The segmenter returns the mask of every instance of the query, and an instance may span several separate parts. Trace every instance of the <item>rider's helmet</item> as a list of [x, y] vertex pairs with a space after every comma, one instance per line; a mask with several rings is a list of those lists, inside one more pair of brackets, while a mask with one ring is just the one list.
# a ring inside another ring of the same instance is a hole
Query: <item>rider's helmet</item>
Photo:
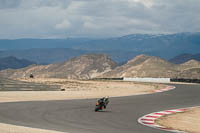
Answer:
[[106, 96], [103, 98], [108, 99], [109, 99], [109, 96]]

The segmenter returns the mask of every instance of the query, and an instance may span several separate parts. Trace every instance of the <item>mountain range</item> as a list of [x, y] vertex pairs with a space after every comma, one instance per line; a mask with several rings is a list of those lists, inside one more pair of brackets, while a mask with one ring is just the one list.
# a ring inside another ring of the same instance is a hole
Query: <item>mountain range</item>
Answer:
[[29, 65], [36, 64], [35, 62], [30, 61], [23, 59], [17, 59], [16, 57], [10, 56], [9, 57], [1, 58], [0, 59], [0, 70], [7, 69], [8, 68], [17, 69], [29, 66]]
[[198, 54], [192, 54], [184, 53], [186, 54], [182, 54], [178, 55], [171, 59], [169, 61], [176, 64], [181, 64], [193, 59], [194, 60], [200, 61], [200, 53]]
[[36, 62], [40, 64], [49, 64], [57, 62], [61, 62], [72, 57], [79, 56], [83, 54], [94, 53], [98, 53], [100, 54], [105, 53], [109, 55], [112, 59], [120, 64], [123, 64], [137, 55], [141, 54], [145, 54], [153, 56], [158, 56], [168, 60], [180, 54], [184, 53], [188, 53], [195, 54], [199, 53], [200, 47], [200, 32], [195, 33], [188, 33], [166, 34], [159, 34], [155, 35], [147, 34], [133, 34], [125, 36], [120, 37], [106, 38], [97, 39], [91, 38], [77, 38], [55, 39], [27, 39], [5, 40], [0, 40], [0, 57], [12, 56], [16, 56], [18, 58], [24, 58]]
[[21, 59], [25, 59], [36, 62], [38, 64], [49, 64], [62, 62], [81, 55], [86, 54], [91, 54], [95, 53], [100, 54], [107, 54], [115, 61], [120, 64], [124, 64], [125, 63], [130, 59], [136, 56], [136, 53], [135, 53], [131, 51], [92, 51], [82, 50], [67, 48], [32, 48], [34, 49], [12, 50], [0, 51], [0, 58], [4, 58], [9, 56], [13, 56], [18, 58]]
[[174, 64], [166, 60], [159, 57], [150, 56], [144, 55], [138, 55], [133, 59], [129, 61], [125, 64], [114, 69], [100, 76], [101, 77], [108, 77], [112, 78], [117, 77], [144, 77], [163, 78], [195, 78], [199, 79], [200, 77], [200, 62], [195, 60], [191, 60], [182, 64]]
[[28, 78], [31, 73], [37, 78], [56, 78], [79, 79], [103, 78], [110, 78], [133, 77], [143, 77], [166, 78], [185, 78], [200, 79], [200, 62], [195, 60], [190, 60], [182, 64], [174, 64], [166, 60], [159, 57], [144, 55], [144, 54], [136, 56], [136, 57], [130, 60], [125, 64], [120, 66], [106, 55], [104, 54], [89, 54], [76, 57], [64, 62], [46, 65], [35, 65], [29, 66], [25, 68], [19, 69], [18, 70], [10, 69], [4, 70], [0, 72], [0, 76], [4, 77], [13, 78]]
[[0, 72], [1, 77], [18, 78], [28, 78], [30, 74], [32, 74], [37, 78], [58, 78], [77, 79], [87, 79], [96, 77], [100, 75], [113, 69], [118, 66], [118, 64], [111, 60], [107, 55], [103, 54], [86, 54], [88, 55], [84, 55], [77, 57], [75, 57], [67, 61], [60, 63], [51, 64], [47, 65], [34, 65], [24, 68], [16, 70], [12, 69], [8, 69]]

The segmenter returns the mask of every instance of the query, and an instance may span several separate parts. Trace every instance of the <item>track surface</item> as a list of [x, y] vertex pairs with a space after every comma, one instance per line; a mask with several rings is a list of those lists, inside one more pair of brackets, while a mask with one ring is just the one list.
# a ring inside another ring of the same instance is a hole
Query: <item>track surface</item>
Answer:
[[102, 112], [93, 112], [96, 99], [86, 100], [78, 100], [58, 101], [36, 102], [27, 102], [5, 103], [0, 103], [0, 123], [6, 123], [27, 126], [31, 127], [56, 130], [61, 131], [72, 133], [167, 133], [167, 131], [163, 131], [147, 127], [137, 123], [137, 119], [142, 116], [149, 113], [157, 111], [164, 110], [194, 106], [200, 106], [200, 86], [194, 85], [175, 85], [177, 89], [166, 92], [144, 95], [116, 98], [111, 98], [109, 105], [106, 111]]
[[8, 79], [4, 79], [0, 78], [0, 91], [53, 91], [60, 90], [60, 87], [55, 85], [47, 85], [36, 83], [32, 83], [20, 81]]

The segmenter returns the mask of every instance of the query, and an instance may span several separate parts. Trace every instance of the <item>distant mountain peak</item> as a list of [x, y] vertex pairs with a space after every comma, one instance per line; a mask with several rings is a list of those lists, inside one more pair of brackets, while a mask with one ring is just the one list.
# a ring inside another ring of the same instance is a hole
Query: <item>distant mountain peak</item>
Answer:
[[193, 54], [186, 53], [178, 55], [168, 61], [175, 63], [176, 64], [182, 64], [191, 60], [193, 60], [200, 61], [200, 54]]
[[192, 59], [182, 64], [183, 65], [199, 65], [200, 67], [200, 62], [196, 60]]
[[122, 66], [118, 67], [111, 71], [104, 74], [102, 77], [171, 77], [173, 76], [173, 72], [176, 71], [176, 65], [173, 64], [159, 57], [145, 55], [143, 54], [137, 56], [133, 59], [129, 61], [128, 62], [128, 63]]
[[127, 62], [124, 66], [124, 67], [127, 66], [133, 66], [138, 65], [142, 63], [151, 57], [144, 54], [140, 54], [142, 55], [139, 55], [132, 59]]
[[11, 68], [13, 69], [17, 69], [29, 66], [29, 65], [36, 64], [35, 62], [30, 61], [23, 59], [19, 59], [13, 56], [7, 56], [9, 57], [1, 58], [0, 59], [0, 70]]
[[131, 65], [135, 64], [139, 64], [145, 62], [154, 62], [152, 61], [157, 62], [167, 62], [167, 61], [159, 57], [155, 56], [151, 56], [144, 54], [142, 54], [137, 56], [131, 60], [129, 60], [127, 64], [131, 64]]
[[[4, 49], [4, 51], [0, 51], [0, 57], [4, 57], [7, 56], [12, 55], [18, 58], [24, 58], [28, 60], [31, 60], [40, 64], [47, 64], [56, 63], [64, 61], [73, 57], [79, 56], [83, 54], [90, 53], [107, 53], [112, 59], [121, 64], [123, 64], [132, 58], [139, 54], [143, 53], [155, 56], [159, 56], [166, 59], [172, 58], [178, 54], [183, 53], [199, 53], [200, 45], [200, 33], [184, 33], [162, 34], [132, 34], [124, 36], [119, 37], [105, 38], [87, 39], [81, 38], [53, 39], [26, 39], [4, 40], [0, 40], [0, 49]], [[186, 59], [180, 60], [178, 59], [170, 62], [178, 64], [184, 63], [192, 58], [187, 59], [184, 57]], [[188, 57], [191, 55], [183, 55]], [[199, 57], [194, 59], [198, 60]]]
[[134, 58], [143, 58], [150, 57], [150, 56], [145, 54], [141, 54], [139, 55], [138, 55]]

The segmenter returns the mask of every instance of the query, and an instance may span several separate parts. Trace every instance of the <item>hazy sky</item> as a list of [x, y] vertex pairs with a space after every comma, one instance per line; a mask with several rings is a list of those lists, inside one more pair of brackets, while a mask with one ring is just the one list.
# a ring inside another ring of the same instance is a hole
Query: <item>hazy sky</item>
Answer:
[[119, 36], [137, 33], [150, 33], [154, 34], [161, 33], [194, 32], [200, 32], [200, 0], [0, 0], [0, 38], [55, 38], [78, 37], [106, 37]]

